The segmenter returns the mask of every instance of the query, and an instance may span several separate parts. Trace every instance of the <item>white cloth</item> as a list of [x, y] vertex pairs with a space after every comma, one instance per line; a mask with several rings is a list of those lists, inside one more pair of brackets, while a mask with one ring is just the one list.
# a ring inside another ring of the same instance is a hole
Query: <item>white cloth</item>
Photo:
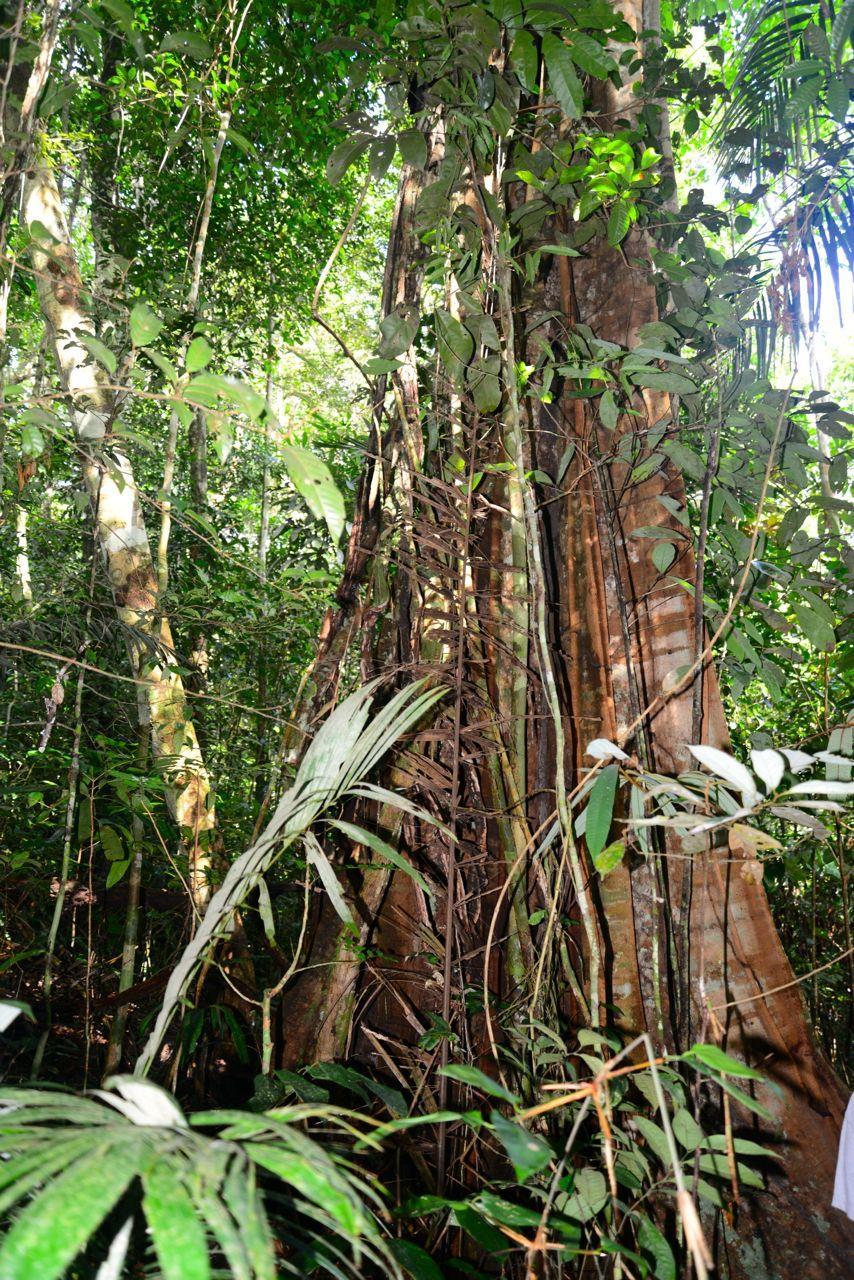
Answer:
[[846, 1214], [850, 1219], [854, 1220], [854, 1095], [852, 1095], [848, 1103], [841, 1131], [832, 1205]]

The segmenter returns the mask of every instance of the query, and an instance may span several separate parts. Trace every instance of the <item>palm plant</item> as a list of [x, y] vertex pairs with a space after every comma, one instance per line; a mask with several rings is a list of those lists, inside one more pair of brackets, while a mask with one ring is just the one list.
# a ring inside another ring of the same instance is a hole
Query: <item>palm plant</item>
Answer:
[[772, 183], [777, 207], [759, 245], [778, 259], [776, 318], [797, 338], [803, 326], [811, 333], [818, 323], [823, 273], [829, 272], [841, 312], [840, 268], [843, 261], [854, 272], [854, 200], [852, 192], [850, 97], [854, 82], [851, 37], [854, 26], [854, 4], [849, 0], [834, 13], [833, 8], [810, 0], [765, 0], [749, 18], [736, 51], [737, 71], [730, 87], [729, 100], [718, 122], [717, 139], [725, 173], [736, 178], [754, 178], [764, 196]]
[[[170, 1095], [149, 1081], [116, 1076], [107, 1088], [85, 1098], [47, 1087], [0, 1090], [0, 1143], [6, 1157], [0, 1173], [0, 1213], [27, 1201], [0, 1245], [0, 1274], [7, 1280], [59, 1280], [85, 1249], [83, 1274], [102, 1280], [119, 1280], [129, 1254], [145, 1247], [141, 1224], [147, 1229], [156, 1274], [167, 1280], [210, 1280], [219, 1273], [241, 1280], [272, 1280], [277, 1275], [305, 1275], [319, 1270], [340, 1277], [359, 1274], [363, 1261], [379, 1262], [396, 1277], [401, 1273], [382, 1236], [377, 1216], [382, 1206], [377, 1192], [340, 1151], [341, 1139], [359, 1133], [350, 1114], [332, 1107], [292, 1106], [258, 1116], [239, 1112], [203, 1113], [187, 1118]], [[323, 1123], [323, 1144], [305, 1132], [308, 1122]], [[278, 1258], [273, 1239], [283, 1242]]]

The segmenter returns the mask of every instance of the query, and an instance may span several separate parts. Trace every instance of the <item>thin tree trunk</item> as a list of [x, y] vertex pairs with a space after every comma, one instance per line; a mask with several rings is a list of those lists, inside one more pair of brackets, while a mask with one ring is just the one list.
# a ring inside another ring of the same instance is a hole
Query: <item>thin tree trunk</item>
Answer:
[[26, 227], [39, 223], [53, 239], [47, 244], [33, 241], [32, 256], [40, 303], [62, 383], [72, 405], [72, 418], [84, 481], [95, 515], [98, 543], [135, 674], [142, 683], [150, 715], [153, 757], [163, 767], [170, 810], [188, 850], [191, 892], [198, 908], [208, 897], [209, 847], [215, 819], [212, 791], [174, 655], [171, 627], [164, 613], [143, 515], [130, 461], [111, 436], [116, 404], [103, 373], [76, 335], [93, 333], [88, 305], [53, 175], [45, 163], [37, 161], [28, 171], [24, 186], [22, 218]]

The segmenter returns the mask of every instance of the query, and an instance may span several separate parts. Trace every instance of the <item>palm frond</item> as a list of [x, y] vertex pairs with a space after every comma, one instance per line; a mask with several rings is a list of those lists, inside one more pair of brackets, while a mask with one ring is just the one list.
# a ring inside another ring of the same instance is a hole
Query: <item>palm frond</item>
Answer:
[[[234, 1280], [272, 1280], [278, 1274], [306, 1275], [322, 1271], [338, 1276], [360, 1276], [365, 1260], [398, 1278], [401, 1274], [376, 1219], [383, 1207], [375, 1190], [347, 1154], [354, 1134], [371, 1143], [370, 1133], [360, 1134], [354, 1114], [329, 1106], [279, 1107], [269, 1114], [215, 1112], [186, 1117], [172, 1097], [149, 1080], [118, 1076], [87, 1098], [48, 1088], [0, 1089], [0, 1143], [5, 1154], [0, 1181], [4, 1212], [22, 1205], [0, 1246], [0, 1272], [5, 1276], [60, 1280], [84, 1250], [100, 1280], [116, 1280], [124, 1273], [134, 1222], [144, 1221], [152, 1246], [153, 1273], [165, 1280], [212, 1280], [224, 1263]], [[323, 1143], [305, 1130], [308, 1124], [323, 1125]], [[286, 1258], [275, 1257], [274, 1238], [285, 1240]]]
[[[346, 794], [359, 794], [359, 784], [400, 737], [411, 729], [444, 694], [441, 688], [426, 689], [424, 680], [401, 689], [371, 718], [376, 682], [362, 687], [343, 701], [322, 725], [303, 758], [292, 787], [284, 794], [263, 833], [230, 867], [220, 888], [214, 893], [195, 936], [182, 953], [169, 978], [160, 1011], [135, 1069], [142, 1076], [149, 1070], [171, 1020], [195, 973], [211, 946], [228, 931], [235, 912], [284, 850], [307, 833], [312, 824]], [[316, 865], [327, 877], [335, 874], [331, 866], [318, 858], [312, 845]], [[407, 802], [389, 792], [386, 798], [402, 806]], [[428, 814], [419, 811], [419, 816], [430, 822]]]

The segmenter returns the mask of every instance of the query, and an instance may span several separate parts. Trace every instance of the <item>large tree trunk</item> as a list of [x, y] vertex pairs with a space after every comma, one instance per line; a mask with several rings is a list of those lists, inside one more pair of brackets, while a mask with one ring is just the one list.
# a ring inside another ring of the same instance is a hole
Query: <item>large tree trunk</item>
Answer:
[[[560, 803], [560, 774], [571, 792], [587, 775], [586, 746], [597, 736], [622, 742], [646, 768], [672, 776], [690, 765], [687, 745], [695, 740], [694, 685], [700, 679], [701, 741], [726, 749], [728, 734], [714, 669], [708, 665], [682, 690], [673, 678], [703, 651], [691, 595], [655, 569], [638, 528], [674, 521], [660, 497], [685, 508], [683, 479], [665, 460], [648, 478], [631, 484], [628, 465], [615, 456], [615, 438], [634, 432], [640, 447], [634, 468], [650, 454], [645, 433], [671, 413], [666, 396], [640, 390], [613, 434], [603, 430], [594, 398], [579, 398], [572, 380], [552, 382], [550, 403], [529, 396], [524, 403], [523, 468], [555, 475], [569, 445], [575, 450], [557, 494], [499, 474], [477, 489], [448, 482], [448, 458], [463, 456], [459, 474], [513, 457], [511, 411], [491, 420], [440, 385], [433, 403], [421, 406], [411, 353], [394, 377], [391, 418], [365, 469], [339, 602], [327, 618], [303, 716], [308, 723], [335, 695], [342, 654], [360, 645], [362, 675], [431, 672], [450, 687], [442, 717], [399, 761], [396, 785], [406, 784], [455, 828], [457, 848], [404, 820], [398, 840], [437, 889], [435, 907], [408, 877], [369, 869], [348, 879], [352, 904], [376, 958], [365, 964], [352, 957], [330, 910], [320, 908], [305, 971], [285, 998], [281, 1058], [287, 1064], [351, 1054], [408, 1079], [424, 1079], [432, 1059], [416, 1045], [431, 1016], [448, 1018], [474, 1058], [488, 1051], [482, 1016], [466, 1017], [463, 990], [488, 985], [492, 999], [534, 999], [537, 1013], [561, 1010], [584, 1025], [589, 1011], [610, 1005], [625, 1031], [647, 1030], [660, 1049], [686, 1048], [697, 1039], [715, 1040], [773, 1080], [780, 1090], [757, 1089], [775, 1122], [753, 1127], [785, 1154], [785, 1174], [741, 1207], [717, 1240], [732, 1275], [771, 1278], [792, 1269], [815, 1279], [848, 1275], [850, 1226], [829, 1208], [844, 1099], [838, 1082], [812, 1043], [801, 995], [779, 940], [764, 891], [739, 849], [715, 846], [687, 856], [676, 841], [636, 851], [605, 879], [596, 879], [594, 937], [582, 927], [591, 873], [522, 857]], [[518, 359], [533, 367], [544, 348], [562, 349], [576, 324], [588, 325], [599, 338], [632, 347], [640, 325], [658, 317], [645, 237], [635, 232], [619, 253], [596, 238], [578, 259], [550, 257], [531, 285], [513, 288], [512, 315], [493, 310], [505, 344], [505, 380]], [[435, 146], [425, 174], [404, 174], [389, 249], [383, 312], [419, 301], [423, 253], [416, 227], [416, 198], [442, 159]], [[566, 932], [529, 924], [527, 909], [547, 905], [553, 895], [580, 923]], [[469, 170], [459, 189], [482, 226], [484, 264], [495, 247]], [[674, 575], [691, 580], [696, 565], [684, 540]], [[547, 220], [537, 241], [553, 244], [562, 228]], [[622, 5], [635, 30], [644, 26], [639, 4]], [[507, 867], [526, 864], [520, 881], [507, 892]], [[617, 94], [601, 108], [622, 113], [631, 107]], [[519, 182], [509, 189], [516, 206], [531, 193]], [[523, 524], [538, 500], [534, 535]], [[543, 953], [557, 958], [540, 982]], [[499, 192], [500, 174], [483, 182]]]
[[119, 405], [104, 373], [79, 338], [95, 333], [56, 183], [46, 163], [35, 163], [25, 174], [22, 208], [23, 226], [36, 229], [31, 252], [41, 308], [55, 355], [62, 385], [70, 400], [78, 454], [84, 481], [95, 516], [98, 543], [135, 675], [141, 683], [150, 716], [152, 755], [164, 771], [170, 810], [187, 849], [190, 871], [190, 889], [198, 907], [207, 900], [211, 837], [215, 826], [213, 794], [176, 662], [171, 627], [163, 609], [142, 508], [130, 461], [112, 432]]

